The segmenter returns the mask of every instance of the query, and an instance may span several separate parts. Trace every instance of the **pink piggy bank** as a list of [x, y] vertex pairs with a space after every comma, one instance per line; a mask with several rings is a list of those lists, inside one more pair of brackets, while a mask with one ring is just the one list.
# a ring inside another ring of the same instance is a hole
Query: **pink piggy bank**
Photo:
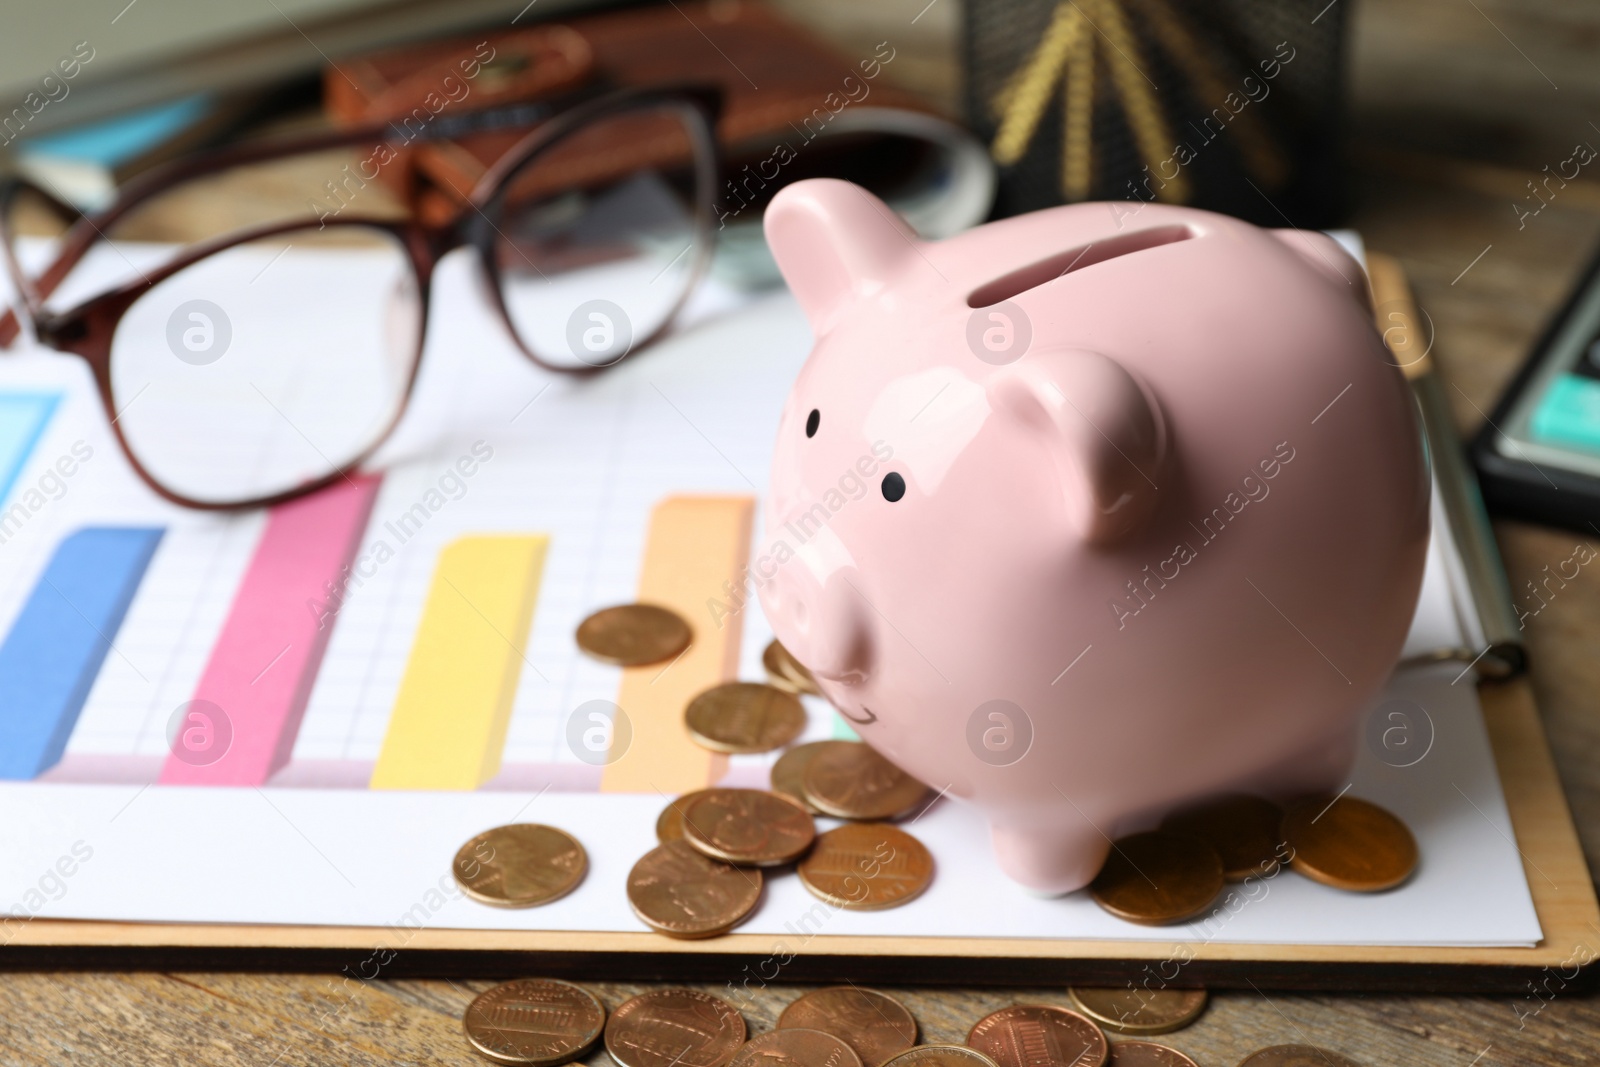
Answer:
[[1021, 885], [1050, 894], [1081, 888], [1098, 873], [1113, 837], [1151, 827], [1170, 809], [1230, 790], [1282, 796], [1344, 787], [1364, 713], [1396, 663], [1419, 592], [1429, 531], [1430, 486], [1410, 393], [1374, 328], [1362, 269], [1322, 233], [1264, 230], [1225, 216], [1173, 206], [1077, 204], [995, 222], [942, 242], [922, 242], [883, 202], [845, 181], [809, 180], [784, 188], [766, 212], [766, 237], [817, 338], [780, 419], [766, 520], [769, 541], [755, 567], [761, 601], [776, 633], [868, 743], [913, 775], [984, 810], [1000, 867]]

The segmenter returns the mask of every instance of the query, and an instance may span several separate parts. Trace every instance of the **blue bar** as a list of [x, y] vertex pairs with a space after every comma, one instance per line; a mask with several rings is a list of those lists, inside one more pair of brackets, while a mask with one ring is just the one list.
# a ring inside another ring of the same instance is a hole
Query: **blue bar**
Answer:
[[59, 762], [83, 706], [164, 530], [144, 527], [86, 527], [63, 538], [0, 647], [0, 780], [30, 780]]
[[7, 497], [46, 427], [60, 400], [60, 394], [54, 393], [0, 392], [0, 502]]

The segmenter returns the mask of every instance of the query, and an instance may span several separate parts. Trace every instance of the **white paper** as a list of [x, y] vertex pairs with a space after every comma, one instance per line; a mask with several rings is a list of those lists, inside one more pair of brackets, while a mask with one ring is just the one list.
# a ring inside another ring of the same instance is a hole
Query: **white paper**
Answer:
[[[412, 414], [383, 454], [387, 471], [369, 537], [477, 439], [493, 442], [496, 457], [399, 554], [351, 596], [340, 615], [288, 768], [263, 789], [150, 787], [166, 748], [166, 719], [191, 693], [263, 522], [261, 515], [207, 516], [164, 505], [137, 483], [114, 445], [80, 362], [41, 352], [0, 363], [0, 389], [45, 382], [69, 393], [19, 485], [80, 438], [94, 445], [94, 459], [0, 551], [0, 628], [7, 626], [61, 535], [89, 521], [158, 521], [168, 529], [58, 767], [39, 782], [0, 784], [0, 801], [15, 817], [0, 821], [0, 907], [25, 915], [130, 921], [432, 926], [481, 929], [642, 930], [622, 892], [628, 867], [650, 847], [662, 796], [569, 791], [591, 771], [565, 748], [565, 714], [587, 698], [615, 696], [618, 673], [578, 655], [571, 632], [588, 610], [633, 598], [648, 506], [669, 491], [760, 493], [765, 484], [778, 410], [811, 342], [805, 322], [787, 294], [772, 294], [729, 314], [727, 293], [710, 293], [699, 323], [592, 382], [553, 381], [519, 356], [457, 256], [436, 277], [429, 347]], [[1447, 667], [1398, 677], [1385, 698], [1425, 710], [1433, 738], [1424, 758], [1402, 769], [1383, 748], [1363, 745], [1351, 791], [1396, 811], [1418, 835], [1423, 863], [1405, 887], [1376, 896], [1336, 892], [1286, 872], [1197, 927], [1149, 929], [1109, 917], [1081, 893], [1041, 900], [1006, 881], [990, 858], [986, 828], [974, 809], [943, 801], [910, 827], [934, 854], [939, 873], [925, 896], [896, 910], [855, 915], [821, 906], [791, 874], [776, 874], [746, 932], [843, 934], [1431, 945], [1529, 945], [1541, 937], [1470, 679]], [[524, 675], [516, 697], [502, 780], [474, 793], [388, 793], [359, 788], [371, 770], [438, 547], [463, 532], [546, 530], [553, 538]], [[515, 820], [547, 821], [576, 834], [590, 852], [590, 873], [575, 894], [537, 910], [507, 911], [476, 905], [453, 890], [447, 864], [461, 842], [485, 828]], [[743, 619], [742, 676], [756, 679], [770, 630], [753, 600]], [[1447, 609], [1448, 583], [1431, 569], [1419, 621]], [[772, 757], [735, 757], [729, 781], [757, 784]], [[838, 718], [813, 700], [807, 739], [839, 734]], [[516, 770], [574, 783], [541, 791], [517, 788]]]

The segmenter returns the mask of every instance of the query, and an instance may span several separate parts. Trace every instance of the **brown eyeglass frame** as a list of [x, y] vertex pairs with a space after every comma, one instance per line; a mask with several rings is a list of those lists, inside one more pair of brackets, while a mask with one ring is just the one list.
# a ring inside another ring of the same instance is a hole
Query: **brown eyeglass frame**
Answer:
[[[0, 319], [0, 348], [10, 348], [25, 325], [40, 344], [88, 362], [112, 431], [138, 476], [160, 497], [181, 506], [208, 511], [231, 511], [272, 505], [313, 493], [356, 472], [391, 435], [408, 409], [426, 344], [432, 277], [439, 261], [456, 248], [473, 247], [489, 284], [494, 307], [511, 338], [530, 361], [550, 371], [588, 377], [610, 367], [659, 338], [670, 327], [708, 266], [715, 232], [715, 193], [720, 164], [715, 133], [723, 102], [720, 88], [687, 86], [591, 93], [545, 102], [525, 102], [436, 117], [419, 135], [408, 135], [389, 122], [247, 144], [178, 160], [132, 179], [106, 209], [86, 217], [20, 176], [0, 176], [0, 251], [19, 299]], [[156, 270], [57, 313], [42, 304], [109, 227], [142, 203], [183, 182], [239, 166], [330, 149], [376, 143], [394, 147], [453, 139], [470, 133], [534, 126], [490, 167], [454, 216], [440, 225], [409, 219], [330, 215], [317, 220], [319, 228], [356, 226], [388, 232], [406, 252], [418, 287], [420, 323], [408, 378], [393, 417], [362, 453], [323, 476], [276, 494], [227, 502], [199, 500], [171, 490], [148, 472], [124, 436], [112, 394], [111, 345], [116, 327], [130, 306], [157, 284], [206, 257], [247, 242], [309, 228], [305, 218], [245, 228], [191, 246]], [[687, 285], [662, 322], [613, 361], [593, 366], [548, 363], [524, 343], [507, 310], [495, 250], [497, 223], [514, 177], [545, 150], [586, 125], [617, 114], [680, 105], [698, 121], [686, 124], [695, 140], [694, 253]], [[38, 196], [66, 218], [77, 219], [64, 236], [56, 259], [33, 280], [18, 263], [10, 220], [12, 203], [24, 190]]]

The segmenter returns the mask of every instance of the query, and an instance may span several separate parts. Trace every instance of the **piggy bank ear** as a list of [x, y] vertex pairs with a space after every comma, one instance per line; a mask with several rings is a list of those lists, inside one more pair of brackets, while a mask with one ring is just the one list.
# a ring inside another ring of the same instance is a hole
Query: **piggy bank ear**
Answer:
[[765, 235], [781, 272], [805, 312], [817, 337], [827, 332], [847, 305], [880, 289], [908, 255], [914, 255], [919, 238], [889, 206], [858, 185], [835, 179], [813, 179], [797, 182], [782, 189], [767, 208], [764, 219]]
[[1167, 427], [1158, 404], [1148, 387], [1117, 361], [1094, 351], [1035, 352], [995, 373], [986, 385], [992, 406], [1046, 438], [1074, 525], [1085, 541], [1103, 546], [1137, 533], [1158, 507], [1169, 447]]

